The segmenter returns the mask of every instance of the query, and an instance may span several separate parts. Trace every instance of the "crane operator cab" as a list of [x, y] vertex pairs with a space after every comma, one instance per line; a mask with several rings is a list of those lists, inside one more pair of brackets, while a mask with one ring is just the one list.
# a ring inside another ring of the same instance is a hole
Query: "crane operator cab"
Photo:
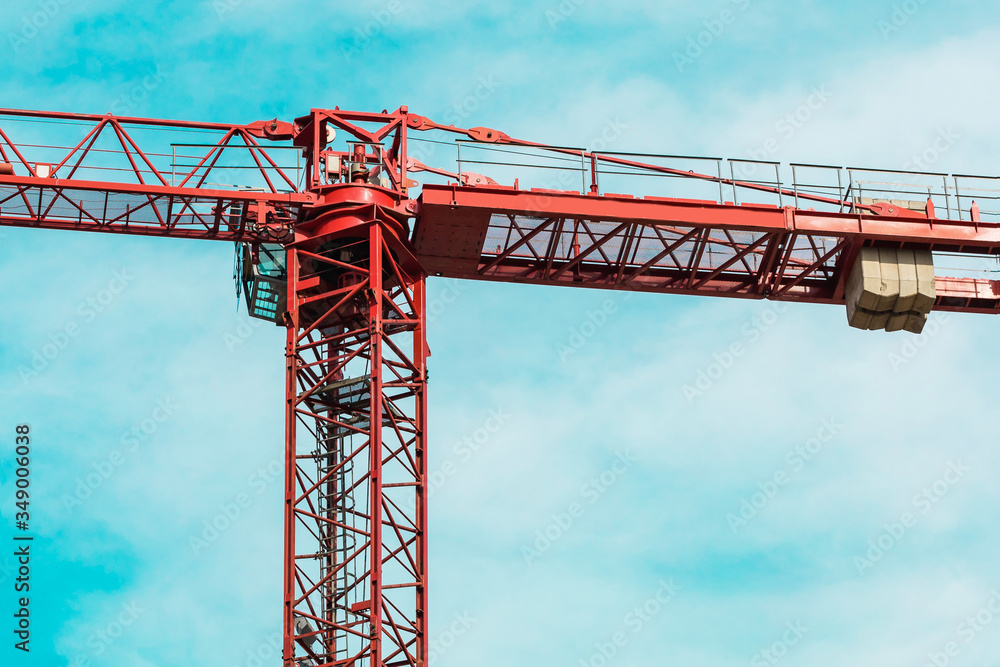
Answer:
[[237, 293], [242, 292], [245, 298], [248, 314], [252, 317], [273, 322], [280, 325], [282, 316], [286, 309], [287, 296], [286, 291], [287, 280], [286, 261], [286, 251], [281, 244], [255, 243], [239, 243], [237, 247]]

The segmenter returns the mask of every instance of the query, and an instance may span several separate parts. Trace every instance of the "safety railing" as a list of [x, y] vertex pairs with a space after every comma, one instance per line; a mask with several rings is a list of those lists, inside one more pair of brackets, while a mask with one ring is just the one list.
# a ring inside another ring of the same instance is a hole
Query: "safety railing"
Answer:
[[[1000, 177], [895, 170], [710, 157], [600, 151], [596, 152], [576, 147], [499, 145], [460, 140], [453, 144], [455, 173], [478, 172], [504, 185], [516, 185], [521, 189], [540, 189], [693, 199], [740, 205], [758, 204], [846, 213], [868, 210], [877, 203], [892, 203], [900, 207], [933, 215], [936, 219], [1000, 223]], [[449, 160], [444, 151], [438, 151], [436, 157]]]

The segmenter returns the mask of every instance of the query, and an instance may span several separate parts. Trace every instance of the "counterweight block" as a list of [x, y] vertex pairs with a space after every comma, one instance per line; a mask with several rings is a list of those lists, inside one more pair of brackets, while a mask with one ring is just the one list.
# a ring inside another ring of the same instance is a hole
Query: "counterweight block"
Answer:
[[865, 247], [860, 250], [847, 280], [845, 294], [848, 322], [851, 327], [866, 330], [904, 331], [920, 334], [936, 301], [936, 288], [932, 255], [930, 251], [888, 248]]

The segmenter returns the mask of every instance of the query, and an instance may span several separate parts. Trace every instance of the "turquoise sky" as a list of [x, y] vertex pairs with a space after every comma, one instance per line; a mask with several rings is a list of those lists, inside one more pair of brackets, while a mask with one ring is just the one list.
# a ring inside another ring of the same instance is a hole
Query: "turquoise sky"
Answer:
[[[527, 665], [858, 666], [1000, 665], [1000, 588], [996, 427], [998, 322], [987, 316], [936, 315], [923, 337], [850, 331], [843, 309], [464, 283], [432, 280], [431, 470], [439, 472], [431, 512], [434, 667]], [[740, 157], [903, 168], [945, 133], [956, 138], [928, 169], [996, 175], [1000, 140], [1000, 4], [982, 1], [763, 2], [431, 1], [145, 3], [74, 0], [30, 1], [0, 7], [0, 106], [228, 122], [295, 117], [316, 106], [376, 110], [407, 104], [416, 114], [550, 143], [589, 145], [611, 124], [621, 128], [614, 150]], [[33, 639], [31, 658], [15, 653], [5, 625], [0, 664], [44, 666], [280, 665], [271, 648], [280, 621], [283, 332], [249, 323], [235, 298], [231, 245], [8, 229], [0, 231], [0, 511], [4, 544], [12, 520], [12, 425], [31, 422], [35, 436]], [[193, 549], [189, 540], [241, 492], [253, 501], [206, 549]], [[18, 369], [71, 322], [81, 331], [38, 375], [24, 378]], [[684, 392], [736, 342], [746, 350], [701, 396]], [[72, 503], [78, 484], [123, 449], [123, 459], [89, 496]], [[9, 625], [13, 561], [4, 545], [0, 557], [0, 606]], [[80, 308], [115, 280], [125, 287], [93, 318]], [[823, 100], [803, 124], [786, 120], [815, 94]], [[481, 433], [492, 414], [504, 423], [486, 438]]]

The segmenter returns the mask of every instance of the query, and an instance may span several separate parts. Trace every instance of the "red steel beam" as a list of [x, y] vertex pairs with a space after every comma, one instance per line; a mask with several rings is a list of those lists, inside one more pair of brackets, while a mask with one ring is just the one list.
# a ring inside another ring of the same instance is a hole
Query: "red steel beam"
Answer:
[[[874, 243], [962, 253], [978, 257], [995, 255], [1000, 249], [1000, 225], [975, 221], [940, 220], [905, 212], [902, 218], [869, 212], [847, 213], [675, 199], [585, 195], [573, 192], [522, 191], [509, 188], [424, 185], [414, 237], [418, 257], [429, 273], [453, 278], [744, 298], [764, 298], [821, 303], [843, 303], [844, 270], [852, 264], [842, 258], [844, 251]], [[968, 278], [938, 277], [938, 309], [987, 313], [1000, 312], [1000, 282]], [[591, 239], [570, 253], [566, 248], [582, 238], [571, 233], [562, 221], [578, 221], [588, 229], [598, 223], [605, 227], [587, 235]], [[503, 234], [506, 222], [519, 226], [519, 240], [496, 248], [486, 239], [489, 232]], [[645, 243], [644, 254], [624, 251], [637, 243]], [[617, 248], [610, 260], [603, 248]], [[537, 236], [545, 243], [529, 245]], [[737, 242], [736, 232], [749, 237]]]
[[698, 227], [710, 227], [767, 233], [792, 231], [820, 236], [855, 237], [925, 246], [942, 246], [976, 248], [991, 253], [1000, 247], [1000, 225], [982, 222], [882, 216], [870, 213], [843, 213], [785, 208], [756, 204], [733, 205], [714, 202], [653, 197], [639, 199], [546, 191], [542, 193], [494, 187], [461, 187], [426, 184], [420, 199], [420, 218], [423, 225], [465, 225], [471, 217], [484, 214], [506, 214], [522, 216], [547, 217]]
[[[240, 126], [231, 124], [143, 118], [135, 117], [113, 117], [120, 122], [129, 125], [168, 127], [183, 129], [216, 130], [229, 130]], [[20, 117], [44, 120], [56, 120], [90, 122], [100, 122], [110, 119], [111, 115], [90, 114], [29, 110], [7, 109], [0, 109], [0, 116]]]
[[[133, 184], [19, 176], [0, 176], [0, 225], [23, 227], [229, 241], [244, 240], [273, 241], [297, 219], [299, 209], [314, 202], [316, 197], [310, 193], [270, 193], [146, 184]], [[235, 207], [261, 222], [259, 226], [219, 225], [221, 217]]]

